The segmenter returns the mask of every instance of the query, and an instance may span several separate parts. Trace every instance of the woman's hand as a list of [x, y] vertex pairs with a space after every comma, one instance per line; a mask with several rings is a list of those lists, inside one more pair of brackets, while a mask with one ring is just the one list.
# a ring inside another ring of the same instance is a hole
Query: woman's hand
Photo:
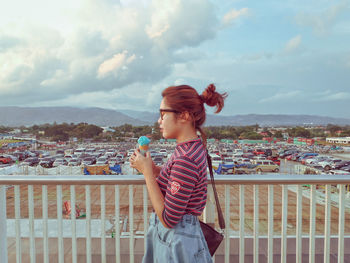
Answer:
[[140, 150], [135, 150], [135, 151], [130, 157], [129, 162], [130, 160], [130, 165], [131, 167], [136, 169], [141, 173], [145, 175], [149, 174], [153, 174], [153, 167], [152, 169], [153, 162], [152, 160], [149, 152], [146, 152], [146, 156], [144, 156], [138, 151]]

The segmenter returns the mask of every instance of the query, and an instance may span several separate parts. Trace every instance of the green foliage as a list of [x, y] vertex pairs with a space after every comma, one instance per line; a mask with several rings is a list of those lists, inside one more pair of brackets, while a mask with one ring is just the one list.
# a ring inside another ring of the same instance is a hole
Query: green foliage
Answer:
[[311, 138], [311, 134], [310, 130], [304, 129], [306, 128], [301, 127], [297, 126], [299, 127], [295, 127], [287, 129], [287, 131], [290, 137], [296, 137]]
[[245, 131], [247, 132], [243, 132], [240, 136], [240, 139], [245, 139], [256, 140], [260, 140], [264, 137], [262, 135], [257, 133], [254, 131]]
[[13, 128], [2, 126], [0, 126], [0, 133], [7, 133], [11, 131], [12, 129]]
[[342, 129], [340, 126], [331, 124], [328, 124], [327, 126], [327, 130], [329, 130], [332, 136], [335, 136], [337, 131], [341, 131]]
[[[103, 133], [103, 129], [95, 125], [85, 123], [73, 124], [75, 123], [50, 124], [34, 125], [31, 127], [19, 127], [20, 129], [24, 129], [37, 136], [37, 138], [42, 136], [47, 137], [54, 141], [68, 141], [70, 138], [75, 137], [80, 141], [84, 139], [92, 139], [96, 141], [123, 141], [128, 137], [139, 137], [143, 135], [151, 135], [152, 140], [158, 140], [162, 138], [159, 128], [159, 125], [156, 121], [153, 125], [137, 126], [133, 126], [129, 124], [125, 124], [117, 127], [112, 128], [116, 131], [112, 133]], [[238, 139], [245, 139], [258, 140], [264, 137], [256, 132], [260, 125], [245, 126], [214, 126], [202, 127], [208, 139], [213, 138], [220, 140], [225, 139], [237, 140]], [[327, 127], [319, 127], [315, 128], [293, 127], [287, 128], [284, 132], [288, 133], [290, 137], [302, 137], [306, 138], [321, 137], [326, 137], [325, 130], [329, 130], [331, 132], [331, 136], [341, 136], [345, 137], [350, 136], [350, 126], [342, 126], [344, 127], [329, 124]], [[283, 138], [281, 131], [276, 131], [273, 135], [268, 127], [263, 129], [269, 137]], [[13, 130], [13, 127], [0, 126], [0, 133], [5, 133]], [[39, 131], [44, 131], [46, 135], [40, 135]], [[335, 133], [341, 130], [341, 134]]]
[[350, 128], [346, 128], [348, 129], [344, 129], [340, 135], [342, 137], [350, 137]]
[[78, 139], [93, 138], [101, 134], [103, 130], [103, 129], [95, 125], [87, 124], [88, 123], [70, 124], [64, 123], [62, 124], [54, 124], [44, 128], [45, 134], [46, 137], [50, 137], [53, 141], [68, 141], [70, 137], [77, 137]]
[[283, 138], [282, 131], [276, 131], [273, 136], [274, 137], [279, 138], [279, 139]]

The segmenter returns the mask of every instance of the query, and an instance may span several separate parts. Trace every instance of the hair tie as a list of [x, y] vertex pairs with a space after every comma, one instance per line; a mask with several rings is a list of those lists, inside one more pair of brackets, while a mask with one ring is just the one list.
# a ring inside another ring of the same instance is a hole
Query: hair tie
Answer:
[[202, 95], [199, 96], [199, 97], [201, 101], [203, 104], [206, 103], [206, 98]]

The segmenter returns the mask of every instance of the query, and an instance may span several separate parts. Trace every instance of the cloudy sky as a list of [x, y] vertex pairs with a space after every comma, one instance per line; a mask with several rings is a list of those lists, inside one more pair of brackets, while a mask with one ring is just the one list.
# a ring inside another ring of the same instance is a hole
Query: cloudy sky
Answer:
[[308, 0], [261, 1], [203, 0], [59, 0], [11, 0], [1, 4], [0, 13], [0, 106], [66, 106], [157, 111], [161, 99], [160, 92], [168, 86], [176, 84], [188, 84], [194, 87], [201, 93], [208, 84], [214, 83], [219, 91], [225, 91], [229, 94], [222, 115], [230, 115], [255, 113], [262, 114], [311, 114], [338, 117], [350, 117], [350, 0]]

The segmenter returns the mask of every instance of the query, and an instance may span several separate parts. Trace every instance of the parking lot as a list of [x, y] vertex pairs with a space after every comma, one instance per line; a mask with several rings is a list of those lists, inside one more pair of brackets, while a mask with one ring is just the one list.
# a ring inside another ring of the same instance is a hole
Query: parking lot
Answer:
[[[328, 146], [320, 146], [296, 145], [284, 143], [274, 144], [232, 144], [217, 142], [208, 142], [208, 151], [212, 159], [213, 167], [217, 174], [270, 173], [282, 173], [286, 174], [305, 173], [349, 173], [350, 169], [350, 153], [348, 148], [343, 148], [339, 147], [333, 150]], [[27, 171], [23, 167], [46, 169], [51, 169], [61, 167], [72, 167], [107, 166], [111, 168], [119, 166], [125, 175], [131, 172], [128, 161], [129, 157], [137, 146], [136, 143], [125, 142], [110, 144], [106, 143], [92, 144], [81, 144], [71, 148], [65, 147], [47, 150], [41, 149], [37, 150], [11, 151], [6, 151], [0, 155], [0, 169], [6, 167], [16, 165], [21, 168], [21, 171]], [[150, 149], [151, 157], [156, 164], [160, 166], [166, 163], [173, 151], [176, 143], [160, 142], [157, 141], [150, 144]], [[113, 173], [113, 168], [108, 172]], [[45, 174], [53, 174], [48, 172]]]

